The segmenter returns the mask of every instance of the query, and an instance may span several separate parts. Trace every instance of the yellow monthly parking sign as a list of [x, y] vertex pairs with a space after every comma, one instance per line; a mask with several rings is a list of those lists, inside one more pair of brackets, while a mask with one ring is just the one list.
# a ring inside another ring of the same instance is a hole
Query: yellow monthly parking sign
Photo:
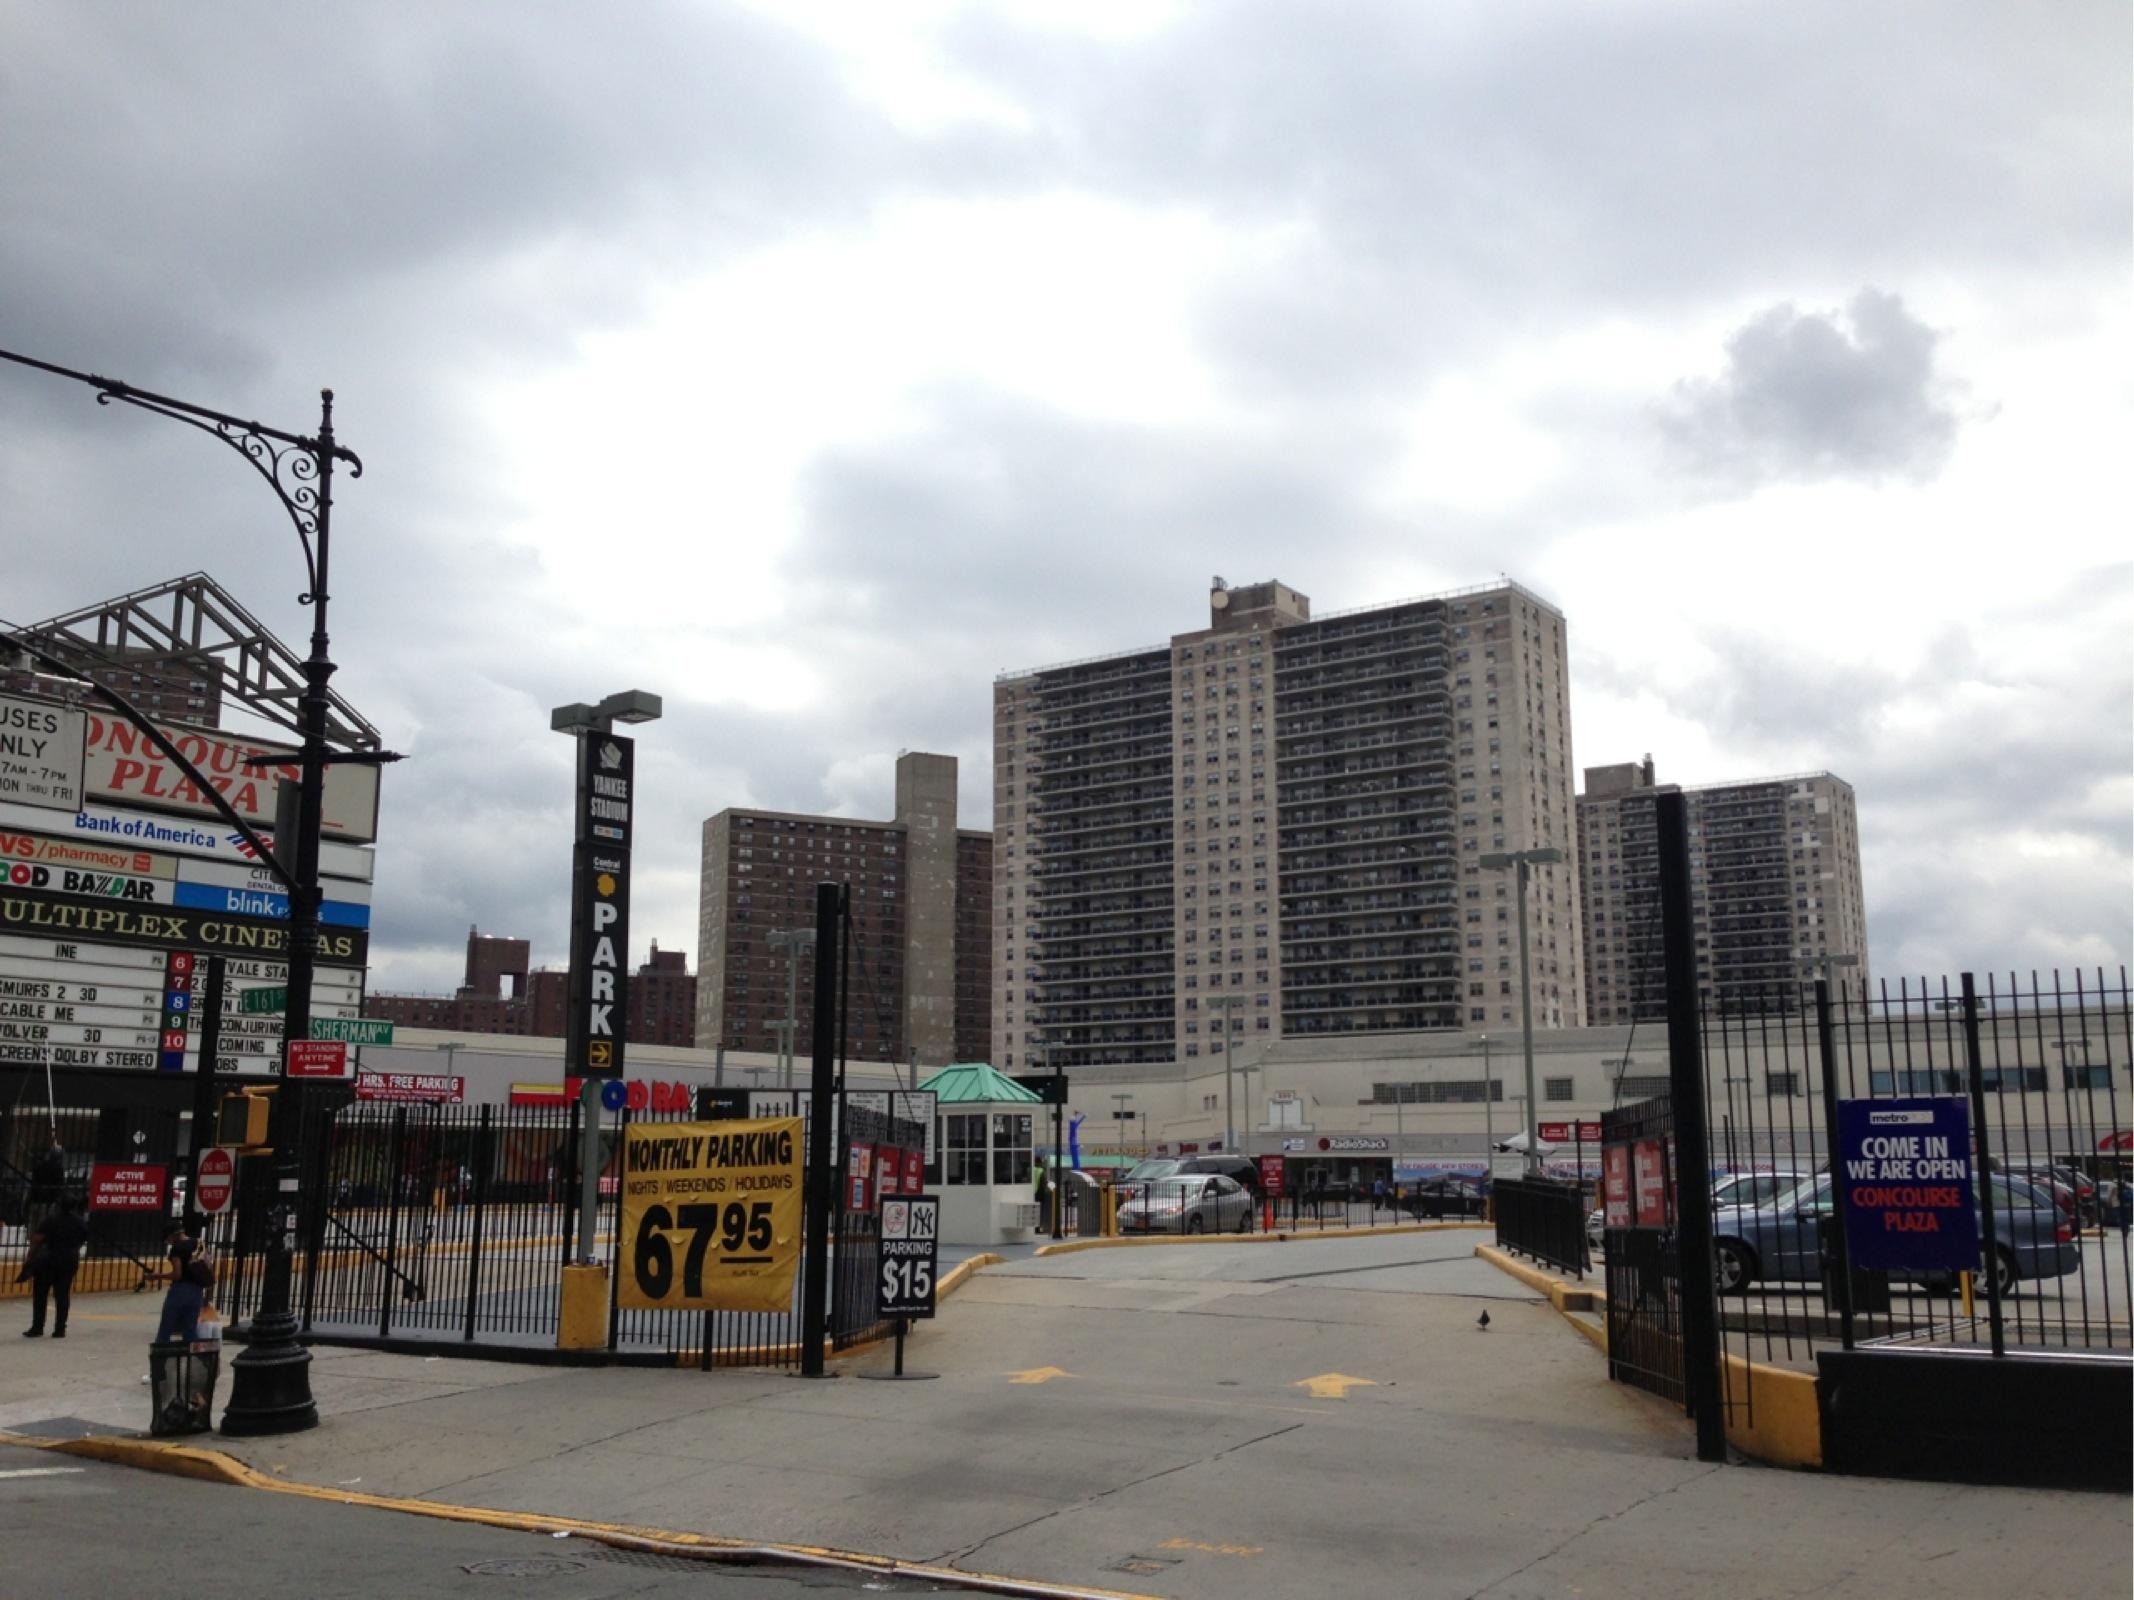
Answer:
[[789, 1307], [802, 1243], [802, 1120], [638, 1123], [626, 1129], [622, 1186], [622, 1265], [618, 1304], [635, 1309], [782, 1311]]

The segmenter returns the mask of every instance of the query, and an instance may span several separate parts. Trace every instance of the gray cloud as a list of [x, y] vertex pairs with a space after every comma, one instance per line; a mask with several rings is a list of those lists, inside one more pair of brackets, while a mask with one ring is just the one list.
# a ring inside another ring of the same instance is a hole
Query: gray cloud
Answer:
[[[721, 646], [770, 652], [802, 638], [830, 694], [805, 714], [756, 712], [670, 682], [667, 719], [643, 731], [639, 936], [692, 947], [698, 823], [729, 803], [886, 814], [897, 748], [958, 752], [967, 812], [986, 818], [992, 673], [1160, 640], [1196, 619], [1205, 578], [1284, 576], [1331, 609], [1525, 570], [1552, 538], [1600, 523], [1631, 529], [1652, 498], [1641, 473], [1569, 486], [1537, 514], [1471, 511], [1422, 528], [1382, 491], [1387, 464], [1408, 448], [1397, 406], [1432, 374], [1470, 370], [1528, 339], [1620, 320], [1663, 329], [1722, 307], [1947, 275], [1973, 291], [2119, 269], [2128, 228], [2124, 8], [2088, 7], [2043, 30], [2017, 13], [1947, 28], [1937, 7], [1627, 8], [1217, 5], [1133, 42], [1067, 39], [966, 10], [944, 35], [948, 62], [1029, 114], [1030, 124], [912, 135], [857, 98], [837, 57], [761, 16], [697, 5], [371, 6], [290, 17], [278, 6], [48, 8], [0, 0], [9, 44], [0, 65], [0, 190], [0, 343], [304, 428], [322, 382], [339, 391], [343, 434], [372, 469], [338, 499], [335, 622], [340, 688], [413, 759], [388, 773], [376, 947], [382, 981], [449, 989], [468, 922], [534, 939], [537, 961], [561, 959], [569, 746], [546, 730], [547, 707], [632, 682], [632, 640], [600, 634], [516, 534], [526, 515], [485, 407], [494, 389], [567, 368], [589, 337], [639, 326], [671, 285], [817, 232], [850, 238], [896, 200], [1079, 194], [1201, 218], [1240, 241], [1185, 328], [1244, 421], [1150, 429], [1095, 423], [926, 372], [905, 374], [908, 425], [890, 440], [816, 440], [787, 571], [802, 599], [774, 623], [705, 607]], [[293, 642], [305, 636], [291, 536], [262, 488], [212, 444], [25, 375], [0, 370], [0, 547], [16, 553], [5, 610], [35, 617], [205, 566]], [[1741, 758], [1847, 766], [1890, 796], [1883, 832], [1987, 839], [1995, 812], [1971, 817], [1957, 735], [1875, 766], [1883, 681], [1819, 666], [1700, 707]], [[2118, 747], [2024, 717], [1991, 735], [2010, 768], [2066, 772], [2049, 808], [2062, 826], [2107, 826], [2093, 776]], [[1785, 341], [1752, 357], [1790, 450], [1806, 450], [1810, 365]], [[1906, 315], [1883, 332], [1842, 331], [1883, 380], [1922, 348]], [[1917, 426], [1883, 429], [1895, 479], [1921, 461]], [[601, 604], [624, 616], [656, 570], [617, 572]], [[691, 463], [616, 461], [603, 472], [664, 471], [714, 497]], [[1592, 414], [1544, 423], [1593, 451]], [[2086, 669], [2121, 683], [2125, 665], [2085, 645]], [[1753, 654], [1724, 658], [1731, 683], [1764, 668]]]
[[1946, 382], [1935, 369], [1940, 334], [1909, 314], [1899, 296], [1863, 288], [1843, 312], [1801, 312], [1789, 303], [1771, 307], [1750, 320], [1728, 340], [1722, 375], [1680, 382], [1660, 424], [1679, 459], [1696, 472], [1746, 488], [1775, 481], [1813, 482], [1833, 478], [1929, 480], [1938, 473], [1955, 445], [1959, 418], [1945, 400]]

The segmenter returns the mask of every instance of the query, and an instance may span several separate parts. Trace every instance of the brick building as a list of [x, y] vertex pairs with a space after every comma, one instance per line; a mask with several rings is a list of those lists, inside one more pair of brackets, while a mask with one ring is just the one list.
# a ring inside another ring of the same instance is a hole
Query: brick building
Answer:
[[[564, 1037], [568, 973], [558, 969], [529, 970], [530, 941], [484, 934], [469, 928], [464, 984], [451, 996], [379, 993], [365, 997], [363, 1015], [407, 1026], [472, 1033]], [[687, 970], [686, 952], [661, 950], [654, 940], [648, 961], [628, 981], [624, 1036], [630, 1042], [688, 1047], [694, 1032], [696, 977]]]
[[987, 1047], [991, 837], [982, 831], [957, 829], [956, 758], [913, 752], [898, 757], [894, 817], [887, 821], [740, 809], [723, 810], [704, 823], [700, 893], [700, 942], [705, 980], [697, 986], [695, 1040], [697, 1047], [776, 1052], [787, 1007], [789, 960], [800, 1021], [797, 1055], [809, 1055], [813, 991], [813, 955], [774, 947], [771, 934], [814, 929], [816, 886], [824, 881], [851, 884], [854, 936], [847, 1046], [852, 1059], [940, 1064], [983, 1058]]

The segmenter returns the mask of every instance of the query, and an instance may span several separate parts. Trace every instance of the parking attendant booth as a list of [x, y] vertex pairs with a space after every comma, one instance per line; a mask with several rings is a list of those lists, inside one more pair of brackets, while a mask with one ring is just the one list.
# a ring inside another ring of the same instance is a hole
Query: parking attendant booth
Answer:
[[1040, 1221], [1034, 1191], [1033, 1140], [1042, 1106], [1038, 1096], [982, 1062], [946, 1066], [919, 1085], [936, 1094], [939, 1119], [936, 1142], [940, 1165], [941, 1237], [944, 1243], [983, 1246], [1032, 1238]]

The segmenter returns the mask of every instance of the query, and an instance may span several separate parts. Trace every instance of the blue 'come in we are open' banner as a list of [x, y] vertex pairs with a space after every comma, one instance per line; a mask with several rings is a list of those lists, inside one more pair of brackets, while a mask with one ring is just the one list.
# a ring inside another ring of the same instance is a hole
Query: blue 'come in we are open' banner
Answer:
[[1849, 1263], [1859, 1269], [1972, 1271], [1980, 1262], [1966, 1100], [1952, 1096], [1857, 1100], [1839, 1104], [1839, 1159]]

